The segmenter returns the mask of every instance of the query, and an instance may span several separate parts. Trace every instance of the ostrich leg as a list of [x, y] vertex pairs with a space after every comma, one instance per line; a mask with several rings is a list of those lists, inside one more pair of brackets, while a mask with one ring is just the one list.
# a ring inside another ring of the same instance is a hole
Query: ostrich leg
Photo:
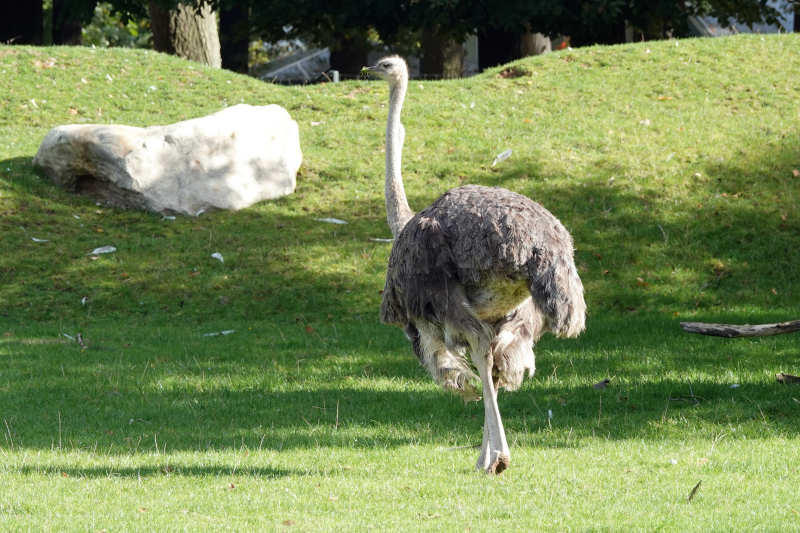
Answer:
[[488, 417], [485, 409], [482, 443], [480, 449], [480, 454], [476, 466], [477, 469], [486, 471], [489, 467], [490, 450], [489, 441], [489, 424]]
[[507, 443], [497, 401], [497, 392], [491, 375], [492, 359], [487, 349], [482, 358], [474, 352], [473, 361], [478, 368], [482, 383], [485, 415], [484, 419], [483, 438], [480, 455], [476, 467], [489, 473], [499, 474], [510, 465], [510, 453]]

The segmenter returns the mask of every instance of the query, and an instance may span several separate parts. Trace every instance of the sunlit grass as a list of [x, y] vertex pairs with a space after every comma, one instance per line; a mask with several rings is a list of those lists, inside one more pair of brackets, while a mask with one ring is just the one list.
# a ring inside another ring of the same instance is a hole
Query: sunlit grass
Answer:
[[[537, 347], [537, 374], [516, 393], [501, 394], [501, 407], [512, 451], [512, 467], [497, 479], [473, 472], [483, 415], [480, 403], [465, 404], [437, 389], [417, 363], [401, 332], [377, 323], [388, 245], [371, 239], [389, 237], [383, 206], [383, 144], [387, 91], [384, 83], [362, 81], [304, 87], [279, 87], [150, 52], [0, 46], [0, 530], [266, 530], [739, 531], [791, 529], [800, 511], [796, 501], [800, 389], [775, 384], [775, 372], [800, 373], [796, 339], [791, 336], [729, 340], [686, 335], [676, 325], [684, 319], [757, 323], [799, 318], [800, 228], [800, 37], [785, 35], [677, 41], [570, 50], [516, 62], [516, 77], [505, 77], [502, 67], [465, 81], [411, 81], [405, 112], [404, 176], [412, 208], [421, 208], [449, 187], [465, 183], [505, 186], [536, 199], [558, 216], [573, 234], [590, 312], [586, 334], [573, 341], [545, 337]], [[113, 209], [55, 188], [31, 169], [31, 158], [49, 128], [66, 123], [164, 124], [207, 114], [239, 102], [284, 105], [299, 123], [304, 158], [295, 195], [242, 210], [169, 220], [154, 214]], [[115, 254], [90, 256], [91, 249], [114, 244]], [[492, 168], [494, 157], [508, 148], [513, 156]], [[323, 224], [321, 217], [343, 218], [347, 225]]]

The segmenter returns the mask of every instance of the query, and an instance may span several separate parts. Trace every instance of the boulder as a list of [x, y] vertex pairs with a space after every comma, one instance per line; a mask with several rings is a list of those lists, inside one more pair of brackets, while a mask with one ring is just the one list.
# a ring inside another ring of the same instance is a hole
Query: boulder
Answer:
[[241, 104], [224, 109], [214, 114], [169, 125], [141, 128], [122, 125], [66, 125], [53, 128], [44, 138], [33, 161], [34, 166], [59, 185], [76, 192], [88, 194], [114, 206], [145, 209], [161, 213], [196, 215], [208, 209], [241, 209], [260, 201], [290, 194], [295, 190], [297, 172], [302, 160], [297, 124], [283, 107], [277, 105], [255, 106]]

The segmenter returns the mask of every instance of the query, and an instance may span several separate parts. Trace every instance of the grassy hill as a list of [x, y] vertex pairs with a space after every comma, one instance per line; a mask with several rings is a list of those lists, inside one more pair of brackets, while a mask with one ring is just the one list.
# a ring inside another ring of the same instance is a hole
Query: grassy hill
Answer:
[[[465, 405], [438, 390], [420, 368], [401, 332], [378, 323], [377, 312], [390, 245], [370, 239], [389, 236], [383, 205], [383, 135], [388, 94], [385, 83], [368, 81], [284, 88], [147, 51], [0, 46], [0, 433], [0, 520], [14, 530], [331, 529], [510, 530], [747, 530], [797, 522], [799, 390], [774, 384], [775, 372], [800, 373], [797, 339], [791, 336], [731, 341], [688, 336], [676, 327], [680, 319], [762, 323], [800, 317], [800, 36], [746, 36], [567, 50], [506, 65], [467, 80], [411, 83], [405, 110], [404, 174], [411, 207], [420, 209], [450, 187], [466, 183], [498, 185], [526, 194], [556, 214], [573, 234], [590, 313], [586, 334], [574, 342], [545, 338], [536, 349], [538, 374], [520, 390], [500, 397], [512, 453], [512, 468], [496, 480], [472, 472], [482, 421], [480, 404]], [[149, 213], [116, 210], [59, 190], [34, 173], [30, 160], [49, 128], [68, 123], [164, 124], [199, 116], [239, 103], [284, 105], [299, 124], [304, 158], [295, 195], [242, 210], [169, 220]], [[110, 243], [118, 252], [93, 258], [88, 251]], [[492, 167], [493, 157], [508, 148], [512, 157]], [[344, 226], [319, 223], [321, 216], [345, 219]], [[686, 496], [699, 479], [703, 484], [690, 504]], [[606, 390], [590, 386], [612, 377]]]

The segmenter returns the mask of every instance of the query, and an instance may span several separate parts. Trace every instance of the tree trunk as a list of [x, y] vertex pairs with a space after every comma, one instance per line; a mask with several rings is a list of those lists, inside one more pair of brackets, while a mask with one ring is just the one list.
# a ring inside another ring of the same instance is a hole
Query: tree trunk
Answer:
[[488, 28], [486, 29], [479, 29], [478, 35], [479, 43], [479, 68], [482, 70], [498, 65], [506, 63], [519, 58], [520, 47], [519, 44], [519, 35], [515, 33], [497, 29]]
[[794, 6], [794, 10], [793, 32], [800, 32], [800, 2], [795, 2]]
[[88, 11], [84, 6], [76, 6], [72, 4], [67, 0], [53, 0], [52, 5], [52, 40], [53, 44], [62, 45], [80, 45], [82, 38], [82, 20], [91, 16], [91, 12], [86, 13], [82, 13], [77, 10]]
[[449, 79], [461, 77], [463, 70], [465, 53], [463, 44], [441, 33], [440, 26], [427, 27], [423, 30], [422, 45], [422, 54], [421, 68], [423, 75], [438, 77]]
[[220, 9], [219, 35], [221, 48], [222, 67], [236, 72], [247, 73], [249, 66], [249, 46], [250, 42], [249, 23], [249, 7], [248, 2], [240, 2]]
[[28, 0], [13, 2], [9, 0], [0, 10], [0, 43], [19, 44], [43, 44], [43, 6], [41, 0]]
[[154, 0], [149, 0], [148, 6], [151, 28], [153, 36], [153, 48], [157, 51], [171, 54], [175, 54], [175, 50], [171, 39], [170, 30], [170, 15], [169, 10], [164, 8]]
[[154, 0], [149, 0], [149, 8], [154, 47], [158, 51], [172, 54], [188, 59], [200, 62], [216, 68], [221, 68], [221, 55], [216, 13], [206, 4], [198, 13], [193, 7], [180, 4], [174, 10], [167, 10], [162, 7]]
[[367, 57], [370, 47], [366, 33], [354, 32], [335, 36], [335, 41], [331, 47], [330, 54], [330, 61], [331, 69], [337, 70], [342, 74], [356, 77], [367, 63]]
[[540, 33], [535, 33], [529, 30], [522, 35], [520, 45], [520, 50], [523, 57], [537, 55], [552, 51], [552, 46], [550, 38]]

